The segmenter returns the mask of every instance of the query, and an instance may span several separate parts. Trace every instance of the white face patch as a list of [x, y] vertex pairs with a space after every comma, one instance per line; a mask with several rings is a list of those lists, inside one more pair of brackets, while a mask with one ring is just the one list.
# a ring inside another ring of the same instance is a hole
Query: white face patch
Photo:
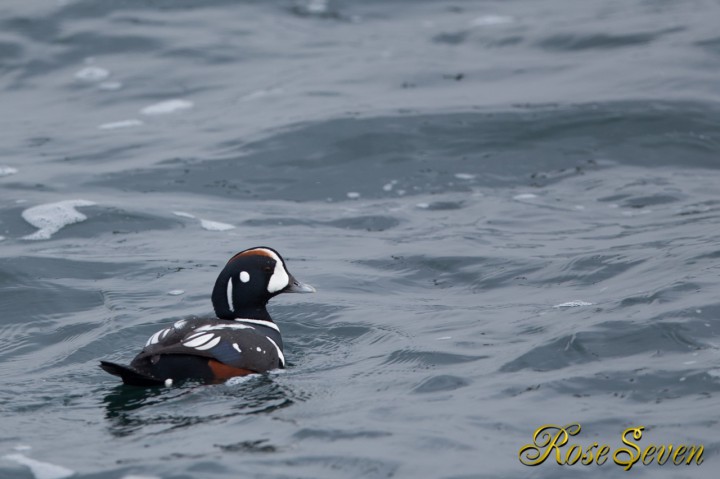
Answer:
[[235, 308], [233, 306], [233, 302], [232, 298], [233, 294], [232, 277], [230, 277], [228, 281], [227, 288], [227, 292], [226, 290], [227, 296], [228, 306], [231, 311]]
[[239, 353], [243, 353], [242, 352], [238, 344], [237, 343], [233, 343], [232, 345], [235, 350]]
[[239, 276], [240, 281], [244, 283], [245, 283], [249, 282], [250, 278], [250, 276], [248, 272], [244, 271], [242, 271]]
[[262, 248], [261, 250], [273, 258], [276, 262], [274, 271], [271, 277], [267, 287], [268, 292], [275, 293], [287, 287], [289, 283], [289, 275], [285, 269], [282, 261], [277, 254], [270, 250]]

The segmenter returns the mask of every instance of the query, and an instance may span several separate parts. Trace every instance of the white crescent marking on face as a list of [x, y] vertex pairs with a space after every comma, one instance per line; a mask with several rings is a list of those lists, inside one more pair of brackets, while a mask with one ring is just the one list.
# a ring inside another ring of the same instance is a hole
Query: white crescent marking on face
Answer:
[[279, 347], [270, 337], [266, 336], [267, 339], [273, 344], [277, 351], [282, 366], [285, 366], [285, 360], [284, 355], [280, 348]]
[[215, 335], [211, 333], [206, 333], [183, 342], [184, 346], [192, 348], [196, 348], [202, 345], [211, 340]]
[[232, 278], [231, 276], [228, 280], [227, 289], [227, 294], [228, 308], [232, 311], [234, 310], [233, 301], [232, 299], [233, 293]]
[[250, 276], [248, 272], [246, 271], [242, 271], [239, 276], [240, 281], [244, 283], [246, 283], [250, 281]]
[[271, 293], [277, 292], [288, 286], [289, 282], [289, 275], [286, 270], [282, 261], [277, 254], [270, 250], [262, 248], [259, 250], [261, 250], [270, 256], [276, 261], [274, 271], [268, 283], [267, 290]]
[[176, 329], [181, 329], [186, 325], [187, 321], [185, 320], [180, 320], [176, 322], [175, 322], [173, 326]]
[[216, 337], [204, 345], [195, 347], [196, 350], [207, 350], [212, 348], [218, 344], [221, 340], [220, 336], [216, 336]]

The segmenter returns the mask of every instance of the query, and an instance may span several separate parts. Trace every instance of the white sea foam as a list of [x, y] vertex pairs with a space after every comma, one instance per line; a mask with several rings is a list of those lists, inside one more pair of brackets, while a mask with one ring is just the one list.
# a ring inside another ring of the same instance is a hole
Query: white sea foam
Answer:
[[553, 308], [568, 308], [575, 307], [590, 306], [594, 304], [592, 303], [580, 300], [575, 300], [573, 301], [567, 302], [559, 304], [553, 306]]
[[36, 460], [19, 453], [2, 456], [5, 459], [16, 462], [29, 468], [36, 479], [63, 479], [75, 475], [75, 471], [64, 467], [49, 463]]
[[475, 176], [474, 174], [464, 173], [458, 173], [454, 175], [456, 178], [464, 180], [471, 180], [475, 178]]
[[189, 213], [180, 211], [174, 211], [173, 214], [179, 217], [193, 219], [196, 217], [195, 216]]
[[98, 89], [106, 91], [115, 91], [120, 89], [124, 86], [121, 82], [117, 81], [106, 81], [108, 82], [103, 82], [98, 85]]
[[184, 294], [185, 291], [180, 289], [175, 289], [177, 290], [172, 290], [168, 292], [168, 294], [174, 296], [178, 296]]
[[518, 200], [522, 200], [533, 199], [537, 197], [537, 195], [530, 193], [527, 193], [523, 194], [519, 194], [513, 197], [513, 199]]
[[99, 129], [103, 129], [107, 130], [125, 128], [144, 125], [143, 121], [135, 119], [130, 119], [128, 120], [124, 120], [102, 124], [98, 126]]
[[225, 223], [208, 220], [200, 219], [202, 228], [211, 231], [224, 231], [236, 228], [235, 226]]
[[103, 80], [109, 77], [110, 73], [107, 69], [95, 66], [88, 66], [83, 68], [75, 73], [75, 78], [82, 81], [91, 82], [95, 82]]
[[86, 200], [78, 199], [76, 200], [67, 200], [54, 203], [41, 204], [27, 209], [22, 212], [23, 219], [35, 227], [40, 228], [36, 232], [23, 237], [23, 239], [32, 240], [43, 240], [48, 239], [54, 234], [67, 225], [85, 221], [87, 217], [75, 209], [76, 207], [89, 206], [97, 204]]
[[2, 241], [6, 238], [5, 237], [0, 235], [0, 241]]
[[157, 115], [168, 114], [192, 108], [194, 106], [193, 102], [182, 99], [173, 99], [150, 105], [140, 110], [141, 113], [145, 115]]
[[349, 192], [348, 191], [347, 196], [349, 199], [357, 199], [361, 197], [360, 193], [356, 192]]
[[16, 168], [4, 166], [0, 166], [0, 177], [14, 175], [12, 174], [17, 174], [18, 170]]
[[515, 19], [513, 17], [500, 15], [484, 15], [475, 18], [471, 22], [471, 26], [488, 26], [504, 24], [512, 23]]
[[161, 479], [161, 478], [157, 476], [153, 476], [141, 475], [130, 474], [130, 475], [123, 476], [122, 479]]
[[260, 375], [257, 374], [250, 374], [248, 375], [231, 377], [224, 383], [229, 386], [233, 386], [241, 384], [253, 379], [254, 378]]

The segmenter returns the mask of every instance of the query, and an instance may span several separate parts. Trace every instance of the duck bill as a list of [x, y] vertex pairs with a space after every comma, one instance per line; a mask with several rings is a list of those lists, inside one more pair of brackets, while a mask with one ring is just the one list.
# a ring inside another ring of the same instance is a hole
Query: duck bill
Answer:
[[290, 275], [289, 280], [289, 285], [281, 292], [288, 293], [315, 293], [316, 289], [312, 286], [308, 284], [300, 282]]

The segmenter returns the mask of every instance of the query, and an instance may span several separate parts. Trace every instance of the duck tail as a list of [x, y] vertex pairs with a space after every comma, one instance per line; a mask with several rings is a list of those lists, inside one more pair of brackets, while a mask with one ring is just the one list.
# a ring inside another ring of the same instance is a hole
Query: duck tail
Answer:
[[100, 367], [107, 372], [113, 375], [121, 377], [123, 384], [137, 386], [155, 386], [164, 385], [165, 381], [144, 374], [128, 366], [122, 365], [107, 361], [100, 361]]

